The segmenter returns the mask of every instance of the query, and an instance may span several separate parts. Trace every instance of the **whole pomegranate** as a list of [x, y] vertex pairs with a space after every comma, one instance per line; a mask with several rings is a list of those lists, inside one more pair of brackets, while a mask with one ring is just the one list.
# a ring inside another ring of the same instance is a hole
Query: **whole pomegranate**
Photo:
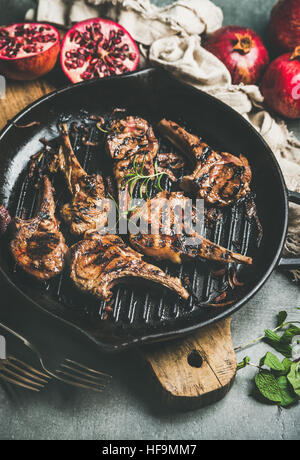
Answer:
[[95, 78], [119, 75], [136, 69], [139, 63], [139, 50], [137, 45], [128, 32], [120, 25], [110, 20], [105, 20], [101, 18], [94, 18], [76, 24], [66, 35], [62, 43], [61, 58], [61, 62], [62, 68], [67, 77], [74, 83]]
[[0, 73], [6, 77], [17, 80], [31, 80], [39, 77], [47, 73], [52, 70], [56, 63], [60, 48], [60, 37], [58, 31], [52, 26], [47, 24], [33, 23], [22, 23], [0, 28]]
[[281, 52], [291, 51], [300, 44], [300, 0], [280, 0], [273, 8], [269, 25], [269, 34], [270, 40], [275, 49], [280, 53]]
[[272, 62], [268, 68], [262, 80], [261, 90], [267, 104], [275, 111], [279, 114], [285, 117], [294, 119], [300, 117], [300, 46], [292, 52], [282, 55]]
[[237, 84], [241, 83], [248, 84], [256, 84], [260, 79], [269, 62], [269, 57], [268, 52], [261, 39], [253, 30], [232, 25], [221, 28], [208, 37], [204, 45], [205, 48], [221, 60], [230, 72], [233, 84]]

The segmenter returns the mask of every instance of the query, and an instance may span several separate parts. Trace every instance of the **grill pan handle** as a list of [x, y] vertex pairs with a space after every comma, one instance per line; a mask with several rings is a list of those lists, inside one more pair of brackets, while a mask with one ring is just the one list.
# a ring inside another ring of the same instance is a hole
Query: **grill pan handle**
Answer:
[[[286, 270], [300, 269], [300, 256], [298, 257], [292, 258], [288, 258], [284, 257], [280, 259], [278, 266], [279, 268], [288, 269]], [[288, 191], [288, 198], [290, 202], [300, 205], [300, 193], [295, 192], [291, 191]]]

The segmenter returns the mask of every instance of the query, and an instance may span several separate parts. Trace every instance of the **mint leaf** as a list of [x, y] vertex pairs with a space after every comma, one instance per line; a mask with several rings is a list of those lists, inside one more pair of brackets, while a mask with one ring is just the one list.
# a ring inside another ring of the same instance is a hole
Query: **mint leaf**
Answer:
[[269, 352], [267, 352], [265, 356], [260, 360], [260, 366], [266, 365], [267, 366], [271, 369], [275, 370], [276, 371], [283, 371], [286, 369], [285, 368], [278, 358], [273, 354]]
[[280, 389], [281, 393], [281, 401], [280, 405], [284, 407], [291, 405], [297, 402], [299, 400], [298, 399], [295, 395], [291, 389], [291, 387], [288, 380], [286, 376], [281, 376], [277, 378], [277, 383]]
[[266, 336], [262, 339], [271, 346], [277, 351], [283, 355], [288, 358], [292, 357], [292, 347], [287, 343], [281, 341], [281, 337], [277, 334], [271, 330], [268, 329], [264, 331]]
[[281, 403], [282, 401], [281, 391], [277, 381], [274, 375], [269, 371], [260, 371], [255, 377], [255, 383], [258, 390], [267, 400], [277, 403]]
[[237, 371], [246, 367], [250, 362], [250, 359], [247, 355], [243, 360], [243, 361], [238, 364], [237, 365]]
[[280, 311], [277, 316], [277, 327], [281, 326], [285, 321], [288, 315], [286, 311]]
[[290, 344], [295, 336], [300, 335], [300, 328], [294, 325], [290, 325], [286, 331], [284, 333], [281, 338], [281, 342], [282, 342], [286, 344]]
[[284, 374], [287, 374], [290, 370], [291, 366], [293, 363], [294, 362], [287, 358], [284, 358], [281, 364], [283, 365], [284, 369]]
[[269, 329], [267, 329], [263, 332], [265, 333], [265, 338], [267, 338], [269, 340], [276, 342], [280, 342], [281, 337], [276, 333], [273, 331]]
[[297, 363], [292, 363], [289, 374], [287, 376], [288, 381], [289, 381], [292, 386], [295, 393], [300, 397], [300, 372], [299, 365], [300, 363], [299, 362]]

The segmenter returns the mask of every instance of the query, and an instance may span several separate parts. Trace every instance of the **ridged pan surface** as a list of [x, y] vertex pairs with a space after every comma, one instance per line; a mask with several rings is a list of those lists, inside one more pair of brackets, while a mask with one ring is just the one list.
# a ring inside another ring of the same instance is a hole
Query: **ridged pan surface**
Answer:
[[[107, 315], [104, 302], [80, 293], [70, 282], [67, 268], [61, 276], [41, 285], [24, 274], [14, 263], [8, 249], [8, 239], [1, 238], [1, 272], [5, 279], [20, 291], [20, 299], [35, 305], [79, 328], [107, 351], [117, 351], [133, 344], [163, 340], [187, 333], [231, 314], [243, 305], [262, 285], [275, 267], [281, 252], [287, 225], [287, 201], [285, 185], [273, 154], [261, 138], [242, 117], [225, 105], [206, 94], [179, 83], [164, 72], [151, 69], [122, 77], [80, 84], [61, 90], [37, 102], [17, 116], [14, 122], [20, 125], [38, 120], [41, 124], [21, 130], [10, 123], [1, 133], [0, 201], [5, 203], [13, 215], [31, 217], [34, 213], [37, 194], [33, 181], [28, 178], [28, 164], [30, 157], [41, 149], [40, 139], [54, 140], [58, 138], [58, 123], [65, 119], [69, 124], [86, 122], [90, 115], [108, 116], [115, 107], [125, 107], [129, 114], [142, 116], [155, 126], [164, 117], [179, 122], [192, 132], [200, 136], [212, 146], [236, 154], [244, 154], [249, 160], [253, 174], [252, 190], [256, 195], [257, 210], [264, 230], [264, 235], [260, 247], [257, 246], [257, 228], [246, 215], [244, 203], [222, 210], [221, 217], [212, 225], [207, 225], [204, 231], [206, 237], [230, 249], [254, 257], [253, 267], [238, 267], [237, 278], [245, 284], [229, 291], [226, 300], [234, 302], [226, 307], [212, 307], [204, 303], [213, 303], [223, 290], [227, 280], [226, 276], [216, 278], [212, 274], [216, 267], [209, 262], [193, 261], [176, 267], [170, 263], [156, 263], [170, 275], [188, 279], [199, 302], [194, 297], [188, 302], [184, 302], [165, 291], [142, 283], [115, 288], [113, 311]], [[103, 134], [91, 123], [86, 137], [89, 141], [101, 143], [97, 146], [84, 145], [80, 136], [74, 136], [72, 140], [76, 154], [88, 173], [101, 173], [105, 177], [112, 175], [112, 168], [104, 149]], [[59, 177], [52, 177], [58, 210], [69, 197], [64, 181]], [[177, 151], [155, 131], [160, 143], [160, 152]], [[61, 226], [70, 245], [73, 241], [66, 227]]]

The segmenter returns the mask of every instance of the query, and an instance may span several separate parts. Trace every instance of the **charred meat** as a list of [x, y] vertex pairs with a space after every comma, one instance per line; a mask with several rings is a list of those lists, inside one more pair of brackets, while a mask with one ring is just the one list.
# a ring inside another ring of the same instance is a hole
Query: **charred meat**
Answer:
[[8, 211], [4, 206], [5, 205], [1, 205], [0, 208], [0, 235], [3, 235], [7, 230], [8, 226], [9, 226], [11, 221], [11, 217]]
[[114, 161], [114, 175], [117, 183], [118, 191], [127, 191], [126, 181], [124, 180], [128, 174], [132, 171], [134, 166], [143, 172], [144, 176], [150, 176], [154, 174], [154, 159], [158, 151], [158, 142], [154, 134], [153, 129], [146, 120], [136, 117], [130, 116], [123, 119], [114, 121], [111, 126], [112, 133], [108, 135], [106, 145], [107, 152]]
[[138, 153], [144, 155], [150, 154], [153, 159], [156, 155], [158, 150], [158, 142], [154, 134], [153, 129], [146, 120], [137, 117], [129, 116], [124, 119], [114, 121], [111, 126], [112, 133], [107, 136], [107, 151], [113, 160], [121, 160], [135, 155]]
[[136, 282], [141, 279], [155, 283], [169, 289], [185, 299], [189, 298], [189, 294], [182, 285], [179, 279], [168, 276], [159, 268], [147, 263], [142, 260], [142, 255], [127, 246], [119, 236], [115, 235], [103, 235], [95, 234], [74, 245], [71, 249], [71, 278], [75, 284], [80, 290], [98, 297], [103, 300], [109, 301], [112, 297], [112, 288], [119, 283], [126, 281], [131, 281]]
[[208, 145], [195, 135], [189, 133], [173, 121], [164, 120], [159, 123], [159, 128], [162, 134], [183, 153], [185, 154], [192, 163], [194, 168], [192, 174], [184, 177], [181, 182], [181, 187], [184, 191], [196, 193], [199, 197], [204, 199], [208, 203], [219, 206], [225, 206], [230, 205], [242, 198], [246, 197], [250, 191], [250, 184], [252, 177], [252, 173], [247, 159], [242, 155], [238, 157], [226, 152], [218, 152], [211, 149]]
[[55, 216], [55, 205], [51, 183], [48, 177], [44, 176], [42, 180], [42, 185], [41, 202], [36, 217], [26, 220], [15, 218], [16, 235], [11, 244], [11, 251], [18, 265], [31, 275], [41, 281], [47, 280], [61, 273], [63, 268], [65, 255], [68, 249], [63, 236], [59, 229], [59, 224]]
[[184, 158], [180, 155], [176, 153], [164, 153], [160, 152], [157, 156], [158, 168], [158, 172], [162, 172], [168, 175], [172, 182], [177, 182], [178, 178], [178, 174], [182, 171], [185, 165]]
[[[180, 265], [184, 260], [198, 257], [227, 264], [235, 262], [245, 264], [251, 264], [253, 259], [231, 251], [214, 243], [203, 237], [195, 231], [193, 225], [196, 216], [195, 209], [190, 205], [190, 201], [180, 192], [171, 193], [165, 192], [161, 192], [155, 198], [147, 200], [147, 202], [132, 213], [131, 218], [132, 222], [138, 224], [138, 228], [144, 230], [135, 234], [131, 232], [130, 239], [130, 243], [136, 250], [159, 260], [169, 260]], [[191, 219], [191, 224], [187, 221], [183, 224], [183, 217], [188, 215], [188, 213], [192, 214]]]
[[58, 166], [64, 174], [68, 185], [69, 190], [72, 195], [72, 202], [63, 206], [61, 213], [63, 218], [70, 226], [71, 233], [79, 236], [88, 231], [94, 231], [100, 228], [101, 229], [107, 225], [109, 208], [109, 202], [106, 198], [105, 193], [105, 189], [102, 176], [98, 174], [88, 175], [81, 166], [74, 153], [70, 140], [66, 124], [61, 125], [62, 139], [62, 145], [59, 152], [58, 161]]

